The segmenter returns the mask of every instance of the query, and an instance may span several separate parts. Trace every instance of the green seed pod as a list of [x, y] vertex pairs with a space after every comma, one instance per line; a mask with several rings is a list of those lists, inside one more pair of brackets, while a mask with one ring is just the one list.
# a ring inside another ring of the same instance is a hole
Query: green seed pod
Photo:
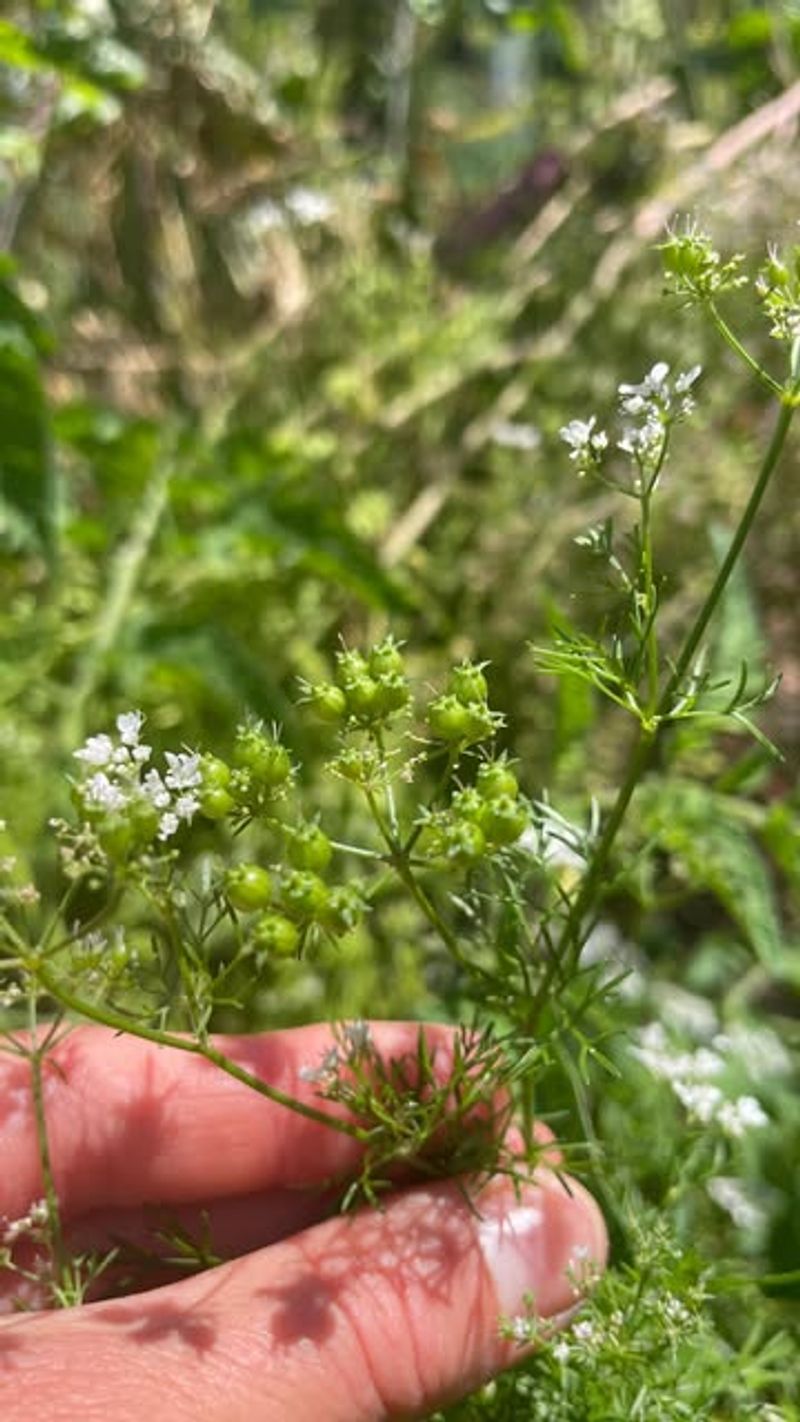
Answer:
[[442, 856], [458, 867], [471, 867], [485, 856], [487, 848], [484, 833], [479, 826], [468, 821], [458, 821], [447, 826], [443, 833], [441, 850]]
[[345, 690], [348, 712], [358, 720], [369, 720], [380, 714], [379, 706], [380, 692], [379, 684], [370, 676], [364, 674], [347, 683]]
[[348, 745], [331, 764], [331, 768], [344, 779], [359, 785], [368, 785], [374, 780], [379, 768], [379, 760], [374, 747], [370, 746], [359, 748]]
[[453, 695], [441, 695], [429, 704], [427, 718], [429, 727], [433, 735], [440, 739], [454, 743], [466, 741], [470, 738], [471, 717], [469, 709]]
[[456, 793], [452, 798], [450, 809], [453, 815], [459, 819], [480, 823], [485, 804], [483, 797], [474, 788], [467, 788]]
[[309, 704], [314, 714], [322, 721], [328, 723], [338, 723], [344, 718], [347, 708], [347, 701], [344, 691], [333, 683], [319, 683], [311, 688], [309, 695]]
[[269, 873], [261, 866], [251, 863], [242, 863], [231, 868], [225, 875], [224, 888], [227, 899], [234, 908], [245, 913], [265, 908], [272, 899], [272, 882]]
[[502, 724], [502, 718], [493, 713], [486, 704], [472, 703], [464, 708], [468, 718], [468, 740], [472, 743], [487, 739], [493, 735], [497, 729], [498, 724]]
[[403, 709], [408, 705], [411, 693], [407, 681], [402, 675], [394, 673], [386, 673], [378, 679], [377, 684], [376, 710], [380, 715], [388, 717], [394, 713]]
[[211, 820], [222, 820], [236, 808], [236, 803], [232, 795], [222, 785], [203, 790], [200, 795], [200, 810], [205, 817]]
[[303, 919], [319, 919], [326, 909], [329, 897], [329, 891], [325, 883], [313, 871], [293, 870], [284, 880], [281, 893], [282, 901], [287, 910]]
[[328, 837], [318, 825], [309, 824], [292, 831], [287, 850], [289, 860], [296, 869], [319, 872], [324, 870], [330, 862], [333, 852], [331, 843]]
[[245, 727], [238, 730], [234, 750], [234, 758], [237, 764], [248, 769], [253, 781], [260, 788], [272, 789], [281, 786], [290, 778], [292, 768], [289, 753], [285, 747], [255, 727]]
[[350, 649], [337, 652], [337, 680], [346, 691], [352, 682], [368, 673], [368, 668], [366, 660], [360, 652]]
[[492, 800], [504, 796], [515, 797], [518, 793], [519, 787], [516, 777], [503, 760], [492, 762], [485, 762], [479, 769], [477, 780], [477, 789], [480, 795], [486, 799]]
[[474, 703], [485, 703], [488, 696], [488, 684], [480, 666], [470, 662], [465, 662], [451, 670], [447, 691], [464, 705], [470, 705]]
[[354, 928], [363, 916], [366, 906], [362, 895], [358, 889], [353, 886], [338, 886], [330, 891], [327, 904], [320, 920], [323, 927], [335, 937], [342, 936]]
[[381, 679], [388, 676], [402, 676], [404, 672], [404, 662], [399, 645], [391, 635], [372, 648], [368, 655], [368, 668], [371, 675], [377, 679]]
[[231, 777], [231, 769], [224, 760], [210, 754], [206, 754], [201, 758], [200, 767], [202, 778], [202, 785], [204, 789], [228, 788]]
[[529, 818], [524, 806], [520, 801], [508, 795], [503, 795], [496, 798], [485, 801], [480, 823], [482, 829], [487, 840], [498, 846], [508, 845], [517, 841], [529, 823]]
[[288, 958], [294, 954], [298, 946], [300, 936], [296, 925], [281, 914], [269, 912], [260, 917], [254, 928], [253, 937], [258, 947], [279, 958]]

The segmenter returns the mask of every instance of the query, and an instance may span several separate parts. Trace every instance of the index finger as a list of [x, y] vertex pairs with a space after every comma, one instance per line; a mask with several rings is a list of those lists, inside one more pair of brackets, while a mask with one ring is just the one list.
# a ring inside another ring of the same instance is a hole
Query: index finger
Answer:
[[[55, 1184], [65, 1220], [99, 1208], [178, 1203], [252, 1193], [270, 1188], [321, 1184], [354, 1168], [362, 1152], [358, 1141], [273, 1102], [200, 1057], [93, 1026], [75, 1028], [45, 1057], [45, 1110]], [[0, 1128], [5, 1166], [0, 1177], [0, 1217], [19, 1218], [42, 1193], [42, 1177], [28, 1062], [18, 1055], [0, 1056]], [[302, 1078], [302, 1068], [315, 1068], [334, 1041], [330, 1027], [317, 1025], [258, 1035], [214, 1038], [215, 1046], [255, 1076], [306, 1103], [320, 1105], [312, 1084]], [[372, 1040], [383, 1058], [398, 1058], [416, 1051], [420, 1029], [436, 1056], [447, 1062], [452, 1054], [453, 1030], [438, 1024], [384, 1022], [371, 1025]]]

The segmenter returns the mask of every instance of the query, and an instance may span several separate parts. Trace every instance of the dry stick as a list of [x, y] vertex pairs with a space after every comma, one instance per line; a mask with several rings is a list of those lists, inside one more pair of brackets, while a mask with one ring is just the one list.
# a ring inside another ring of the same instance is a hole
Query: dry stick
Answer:
[[[425, 410], [455, 392], [476, 375], [504, 368], [508, 365], [508, 348], [504, 345], [498, 352], [497, 348], [461, 352], [454, 366], [439, 370], [422, 385], [400, 395], [384, 408], [380, 421], [381, 428], [393, 431], [404, 426]], [[570, 163], [602, 135], [665, 102], [675, 87], [664, 80], [656, 82], [623, 97], [618, 104], [613, 106], [598, 126], [587, 131], [570, 150]], [[576, 179], [547, 202], [529, 228], [521, 236], [512, 252], [517, 259], [535, 254], [561, 226], [585, 192], [581, 179]], [[492, 301], [492, 321], [512, 321], [542, 278], [537, 272], [523, 286], [515, 285], [504, 299]], [[535, 245], [530, 253], [526, 253], [525, 244], [528, 240]]]
[[[560, 229], [591, 190], [592, 183], [589, 175], [582, 173], [570, 179], [545, 205], [517, 239], [511, 251], [512, 266], [528, 266]], [[663, 106], [675, 93], [675, 84], [661, 77], [622, 97], [608, 112], [598, 126], [587, 130], [570, 149], [569, 162], [572, 168], [576, 159], [587, 152], [601, 136]]]

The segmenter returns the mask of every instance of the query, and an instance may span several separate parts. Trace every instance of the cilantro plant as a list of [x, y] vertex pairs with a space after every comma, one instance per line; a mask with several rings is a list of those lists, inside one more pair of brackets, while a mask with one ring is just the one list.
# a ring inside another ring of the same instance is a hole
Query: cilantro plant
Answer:
[[[743, 1338], [726, 1302], [760, 1286], [747, 1270], [686, 1247], [690, 1225], [709, 1202], [749, 1229], [757, 1213], [737, 1175], [739, 1156], [772, 1122], [757, 1079], [742, 1079], [724, 1032], [710, 1044], [691, 1040], [692, 1028], [655, 1022], [631, 1037], [637, 964], [596, 949], [605, 903], [650, 875], [657, 849], [647, 838], [621, 856], [631, 814], [687, 725], [710, 739], [728, 725], [776, 755], [755, 719], [775, 683], [754, 683], [747, 666], [720, 677], [708, 670], [707, 638], [781, 456], [800, 398], [800, 251], [769, 253], [754, 286], [784, 363], [773, 375], [746, 349], [723, 314], [726, 295], [746, 281], [742, 258], [722, 259], [706, 235], [691, 224], [668, 233], [662, 249], [668, 288], [683, 304], [698, 307], [776, 405], [774, 425], [743, 511], [708, 591], [680, 635], [662, 632], [662, 583], [654, 548], [660, 495], [701, 388], [697, 365], [675, 375], [659, 360], [640, 381], [619, 385], [619, 431], [606, 431], [595, 416], [571, 421], [560, 432], [578, 477], [600, 481], [620, 503], [622, 532], [610, 518], [576, 540], [597, 561], [613, 593], [613, 611], [596, 636], [563, 627], [532, 652], [542, 673], [585, 681], [632, 723], [626, 773], [608, 803], [586, 805], [582, 824], [522, 787], [525, 769], [496, 747], [505, 719], [491, 705], [491, 668], [466, 659], [447, 670], [438, 689], [413, 685], [406, 649], [390, 634], [363, 648], [342, 645], [328, 679], [302, 684], [297, 715], [314, 718], [329, 737], [328, 777], [339, 799], [306, 782], [278, 728], [249, 720], [239, 727], [228, 759], [204, 747], [156, 749], [141, 713], [127, 710], [74, 751], [73, 816], [53, 821], [64, 891], [53, 901], [4, 862], [0, 982], [6, 1048], [30, 1059], [45, 1195], [24, 1220], [4, 1222], [2, 1266], [26, 1274], [20, 1239], [44, 1249], [46, 1283], [54, 1304], [80, 1303], [109, 1260], [70, 1257], [64, 1247], [43, 1107], [43, 1066], [49, 1049], [74, 1020], [93, 1021], [202, 1058], [280, 1105], [356, 1138], [364, 1147], [357, 1177], [336, 1182], [342, 1205], [377, 1203], [394, 1180], [449, 1175], [470, 1179], [534, 1168], [540, 1153], [532, 1123], [543, 1110], [579, 1123], [581, 1138], [563, 1145], [571, 1167], [588, 1171], [610, 1217], [617, 1257], [583, 1316], [553, 1342], [532, 1315], [498, 1322], [515, 1340], [541, 1343], [535, 1358], [456, 1410], [461, 1417], [577, 1419], [795, 1416], [786, 1339], [765, 1323]], [[224, 1054], [212, 1034], [227, 1012], [247, 1013], [266, 986], [275, 991], [307, 962], [336, 963], [400, 901], [408, 905], [441, 1000], [461, 1024], [445, 1079], [423, 1043], [411, 1059], [384, 1064], [361, 1021], [340, 1023], [334, 1050], [304, 1070], [311, 1098], [295, 1099]], [[654, 1201], [634, 1168], [638, 1130], [651, 1110], [685, 1146], [657, 1161], [661, 1187]], [[601, 1143], [590, 1088], [600, 1072], [612, 1129]], [[523, 1150], [512, 1157], [503, 1140], [512, 1112], [523, 1123]], [[196, 1267], [213, 1262], [213, 1250], [201, 1240]]]

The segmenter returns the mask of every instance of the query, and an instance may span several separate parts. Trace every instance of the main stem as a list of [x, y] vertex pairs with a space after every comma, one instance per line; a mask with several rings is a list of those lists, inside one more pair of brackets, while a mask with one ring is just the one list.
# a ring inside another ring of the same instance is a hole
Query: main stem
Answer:
[[[582, 946], [586, 919], [594, 907], [599, 886], [605, 873], [612, 849], [637, 785], [651, 765], [657, 744], [658, 726], [668, 718], [675, 694], [692, 664], [702, 640], [742, 552], [780, 457], [796, 408], [793, 402], [794, 390], [790, 398], [784, 397], [768, 448], [744, 511], [722, 564], [681, 650], [672, 672], [657, 702], [653, 730], [640, 726], [638, 738], [623, 782], [580, 889], [569, 912], [555, 955], [545, 976], [547, 986], [563, 965], [565, 952], [571, 950], [576, 960]], [[539, 1004], [542, 994], [539, 990], [535, 1005]]]
[[109, 1008], [85, 1001], [72, 992], [41, 963], [37, 963], [32, 969], [39, 983], [58, 1003], [86, 1019], [128, 1035], [135, 1036], [162, 1046], [176, 1049], [204, 1059], [235, 1079], [270, 1100], [293, 1111], [311, 1121], [331, 1128], [360, 1141], [366, 1140], [368, 1132], [352, 1123], [309, 1105], [273, 1086], [248, 1071], [208, 1042], [149, 1027]]

